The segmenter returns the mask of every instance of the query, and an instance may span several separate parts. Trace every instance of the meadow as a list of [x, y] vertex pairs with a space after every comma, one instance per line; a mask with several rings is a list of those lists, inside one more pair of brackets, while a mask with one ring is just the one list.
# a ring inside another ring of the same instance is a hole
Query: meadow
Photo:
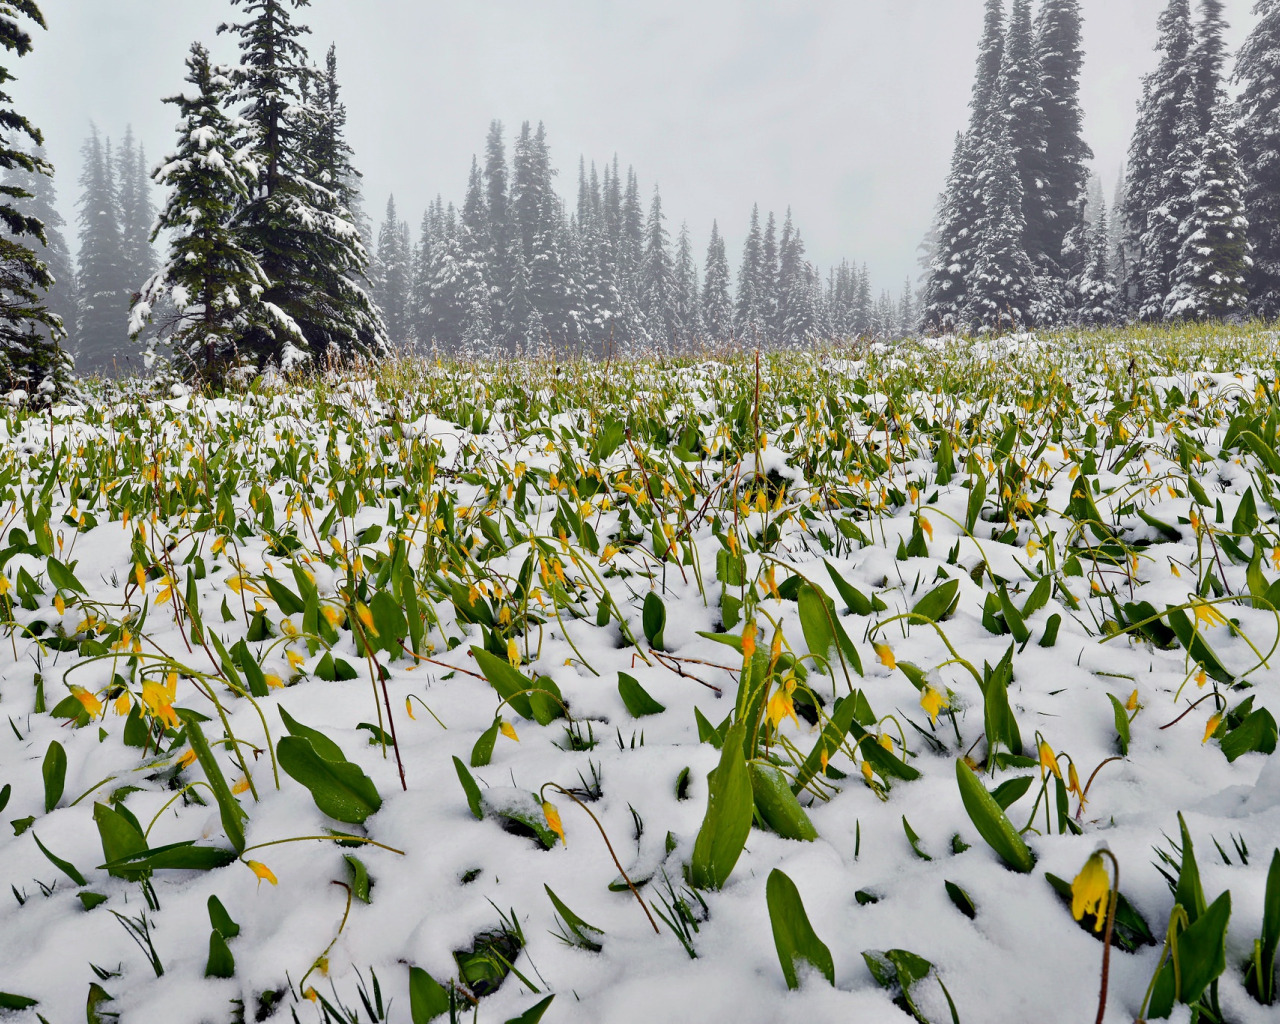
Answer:
[[419, 360], [211, 395], [124, 382], [45, 409], [13, 399], [0, 415], [0, 759], [0, 1019], [22, 1022], [378, 1022], [883, 1021], [1170, 1020], [1244, 1023], [1274, 1020], [1280, 924], [1280, 523], [1280, 337], [1263, 327], [1193, 327], [842, 346], [817, 353], [599, 363], [446, 364]]

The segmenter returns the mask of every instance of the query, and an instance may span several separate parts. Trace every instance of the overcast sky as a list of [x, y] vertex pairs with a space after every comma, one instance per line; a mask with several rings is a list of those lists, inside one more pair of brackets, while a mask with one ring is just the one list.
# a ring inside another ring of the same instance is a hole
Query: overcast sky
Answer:
[[[438, 192], [460, 204], [472, 153], [482, 151], [488, 121], [501, 118], [511, 134], [523, 120], [545, 121], [562, 192], [573, 201], [579, 153], [603, 163], [614, 154], [637, 170], [647, 204], [654, 183], [660, 184], [672, 234], [688, 219], [701, 262], [712, 218], [719, 219], [736, 270], [752, 202], [782, 214], [790, 204], [813, 259], [824, 266], [845, 257], [869, 264], [876, 284], [898, 291], [905, 276], [918, 277], [916, 247], [927, 228], [948, 167], [954, 134], [963, 126], [982, 19], [983, 0], [317, 0], [296, 15], [314, 29], [310, 45], [318, 63], [335, 40], [357, 162], [364, 174], [367, 207], [378, 222], [390, 192], [415, 230], [428, 201]], [[49, 32], [37, 34], [35, 52], [15, 65], [14, 100], [45, 134], [68, 220], [78, 193], [79, 148], [92, 122], [114, 139], [131, 123], [154, 161], [173, 144], [174, 109], [160, 102], [182, 84], [186, 51], [193, 40], [205, 41], [222, 60], [234, 55], [215, 27], [240, 13], [225, 0], [44, 0]], [[1088, 138], [1110, 195], [1130, 134], [1141, 78], [1154, 64], [1155, 21], [1168, 0], [1084, 0], [1086, 65], [1081, 88]], [[1233, 47], [1251, 25], [1251, 0], [1226, 0]]]

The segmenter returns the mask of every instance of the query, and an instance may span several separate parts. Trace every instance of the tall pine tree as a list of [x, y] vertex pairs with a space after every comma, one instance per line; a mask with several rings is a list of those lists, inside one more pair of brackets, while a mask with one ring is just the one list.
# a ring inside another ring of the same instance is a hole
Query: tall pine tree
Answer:
[[94, 127], [81, 150], [83, 160], [79, 220], [78, 280], [80, 317], [75, 338], [76, 369], [80, 373], [105, 373], [117, 369], [125, 357], [124, 345], [127, 335], [130, 302], [136, 285], [125, 259], [118, 215], [118, 198], [109, 141], [105, 143]]
[[733, 336], [733, 308], [730, 296], [730, 272], [724, 240], [719, 231], [717, 222], [713, 221], [706, 261], [701, 302], [702, 319], [708, 340], [714, 343], [726, 342]]
[[1257, 21], [1237, 56], [1234, 78], [1241, 87], [1238, 103], [1240, 163], [1245, 182], [1244, 205], [1248, 212], [1254, 262], [1249, 275], [1250, 307], [1255, 314], [1270, 319], [1280, 316], [1280, 0], [1257, 0], [1254, 9]]

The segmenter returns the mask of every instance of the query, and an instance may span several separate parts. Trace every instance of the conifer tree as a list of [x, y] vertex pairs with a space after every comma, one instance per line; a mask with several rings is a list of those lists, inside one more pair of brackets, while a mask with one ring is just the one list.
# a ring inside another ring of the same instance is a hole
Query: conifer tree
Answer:
[[798, 345], [811, 339], [817, 332], [817, 312], [815, 304], [816, 283], [813, 269], [805, 257], [805, 247], [800, 235], [793, 225], [791, 210], [787, 209], [779, 254], [778, 291], [778, 338], [785, 344]]
[[118, 201], [109, 141], [105, 144], [94, 127], [81, 150], [83, 160], [79, 222], [78, 280], [80, 321], [77, 328], [75, 351], [77, 371], [82, 374], [107, 372], [117, 367], [124, 354], [122, 350], [127, 334], [130, 301], [135, 285], [131, 278], [131, 270], [125, 262], [118, 212]]
[[1146, 76], [1133, 138], [1130, 146], [1124, 204], [1128, 299], [1138, 315], [1145, 319], [1160, 319], [1180, 250], [1179, 235], [1182, 219], [1177, 211], [1185, 202], [1185, 176], [1173, 160], [1177, 144], [1187, 131], [1195, 139], [1196, 123], [1185, 118], [1196, 109], [1185, 100], [1195, 96], [1194, 68], [1190, 60], [1193, 38], [1189, 0], [1170, 0], [1158, 21], [1160, 61], [1155, 71]]
[[768, 215], [762, 239], [760, 264], [755, 285], [755, 289], [764, 327], [769, 337], [776, 337], [780, 332], [781, 326], [779, 316], [780, 297], [779, 292], [779, 265], [780, 251], [775, 214], [771, 211]]
[[380, 226], [377, 244], [377, 257], [378, 275], [375, 283], [374, 298], [383, 318], [390, 342], [400, 348], [407, 344], [411, 331], [410, 312], [411, 262], [407, 224], [400, 221], [393, 194], [389, 197], [384, 220]]
[[155, 170], [156, 181], [170, 191], [148, 244], [163, 230], [170, 232], [169, 255], [162, 267], [144, 284], [133, 306], [129, 332], [136, 338], [157, 312], [161, 311], [160, 338], [169, 343], [183, 375], [220, 382], [228, 371], [252, 356], [239, 351], [238, 342], [248, 314], [269, 283], [256, 258], [241, 245], [230, 224], [237, 208], [247, 200], [257, 176], [257, 167], [233, 142], [244, 127], [223, 111], [232, 86], [229, 69], [211, 66], [207, 49], [196, 42], [187, 60], [189, 90], [165, 100], [179, 109], [177, 149]]
[[1256, 21], [1237, 57], [1233, 79], [1242, 86], [1238, 102], [1240, 163], [1245, 182], [1244, 203], [1249, 219], [1254, 262], [1249, 277], [1250, 307], [1255, 314], [1269, 319], [1280, 316], [1280, 0], [1257, 0], [1254, 7]]
[[1165, 316], [1172, 319], [1220, 319], [1244, 314], [1248, 302], [1247, 279], [1251, 263], [1247, 238], [1248, 222], [1246, 218], [1236, 151], [1226, 124], [1226, 112], [1220, 107], [1206, 139], [1201, 143], [1199, 159], [1191, 181], [1191, 213], [1181, 228], [1182, 245], [1173, 278], [1173, 287], [1165, 302]]
[[1199, 0], [1199, 20], [1195, 27], [1195, 39], [1191, 54], [1194, 96], [1193, 102], [1197, 113], [1197, 129], [1200, 136], [1205, 137], [1214, 129], [1216, 115], [1225, 97], [1223, 75], [1227, 53], [1225, 34], [1227, 29], [1223, 0]]
[[757, 344], [766, 328], [762, 305], [765, 297], [760, 294], [759, 287], [763, 272], [763, 250], [758, 205], [753, 207], [748, 235], [745, 243], [741, 268], [738, 275], [738, 290], [735, 314], [735, 336], [749, 344]]
[[[57, 315], [50, 311], [41, 296], [55, 284], [51, 273], [28, 243], [47, 244], [44, 224], [34, 214], [21, 212], [17, 204], [32, 197], [26, 189], [7, 182], [0, 186], [0, 224], [5, 229], [0, 241], [0, 374], [11, 385], [23, 384], [29, 392], [48, 383], [54, 387], [67, 372], [67, 363], [57, 344], [64, 328]], [[12, 107], [12, 98], [4, 89], [14, 77], [7, 67], [0, 66], [0, 126], [5, 130], [0, 140], [0, 168], [7, 173], [17, 169], [32, 174], [52, 175], [52, 167], [42, 158], [33, 156], [14, 144], [8, 133], [24, 136], [34, 148], [43, 144], [42, 133]], [[18, 59], [31, 51], [33, 43], [25, 22], [45, 28], [43, 16], [34, 0], [10, 0], [0, 8], [0, 46]]]
[[144, 150], [135, 140], [130, 126], [116, 155], [115, 177], [117, 184], [118, 214], [123, 262], [135, 283], [148, 280], [157, 269], [157, 259], [151, 240], [156, 211], [151, 195], [149, 171]]
[[[1055, 259], [1055, 232], [1052, 227], [1053, 213], [1050, 206], [1048, 141], [1049, 125], [1046, 110], [1047, 92], [1042, 82], [1043, 73], [1037, 56], [1031, 18], [1031, 0], [1014, 0], [1012, 8], [998, 87], [999, 116], [1008, 130], [1008, 144], [1016, 165], [1021, 184], [1025, 250], [1035, 266]], [[1071, 201], [1076, 202], [1080, 196], [1074, 195]]]
[[1074, 321], [1081, 326], [1101, 326], [1117, 322], [1118, 312], [1116, 307], [1117, 291], [1111, 267], [1111, 255], [1113, 251], [1113, 240], [1104, 199], [1100, 187], [1091, 203], [1090, 217], [1092, 222], [1087, 229], [1087, 257], [1072, 286], [1076, 299]]
[[978, 240], [966, 314], [970, 328], [984, 328], [1000, 332], [1029, 325], [1034, 301], [1034, 269], [1024, 244], [1025, 228], [1021, 178], [1014, 158], [1009, 126], [1003, 126], [988, 143], [978, 170], [977, 181], [986, 218], [978, 227]]
[[724, 240], [719, 231], [717, 222], [713, 221], [707, 255], [701, 302], [702, 320], [709, 340], [718, 343], [726, 342], [733, 336], [734, 318], [732, 301], [730, 297], [730, 272]]
[[687, 346], [703, 338], [705, 330], [702, 320], [698, 276], [688, 224], [683, 222], [678, 236], [675, 259], [675, 288], [673, 304], [674, 319], [677, 325], [678, 345]]
[[238, 37], [241, 61], [235, 77], [235, 99], [245, 104], [240, 114], [249, 127], [244, 138], [260, 170], [256, 190], [238, 214], [236, 226], [245, 246], [256, 255], [270, 282], [242, 338], [242, 348], [253, 353], [261, 363], [274, 363], [286, 371], [316, 359], [358, 355], [382, 356], [390, 349], [384, 326], [361, 283], [369, 260], [344, 202], [343, 147], [336, 107], [304, 102], [317, 82], [301, 40], [310, 30], [292, 20], [292, 11], [308, 6], [311, 0], [232, 0], [233, 5], [244, 8], [248, 21], [219, 28]]
[[1094, 154], [1083, 138], [1083, 114], [1079, 101], [1079, 82], [1083, 61], [1081, 42], [1082, 27], [1079, 0], [1043, 0], [1036, 22], [1036, 54], [1043, 89], [1046, 138], [1045, 218], [1042, 256], [1064, 275], [1078, 270], [1076, 263], [1087, 254], [1081, 253], [1075, 259], [1068, 249], [1068, 240], [1083, 225], [1086, 189], [1090, 180], [1087, 164]]
[[649, 335], [660, 351], [669, 352], [673, 349], [678, 331], [675, 309], [676, 291], [675, 267], [672, 260], [659, 189], [655, 186], [645, 229], [646, 240], [639, 267], [639, 294], [641, 309], [646, 319]]
[[[13, 207], [20, 215], [40, 222], [44, 228], [45, 242], [31, 235], [17, 234], [0, 216], [0, 232], [10, 242], [30, 248], [49, 273], [52, 284], [35, 288], [36, 296], [61, 323], [68, 336], [75, 328], [78, 314], [74, 261], [62, 229], [67, 225], [59, 210], [53, 175], [43, 147], [37, 146], [29, 155], [38, 170], [30, 171], [16, 161], [5, 170], [0, 196], [14, 197]], [[46, 323], [33, 323], [35, 333], [46, 345], [54, 342], [54, 330]]]

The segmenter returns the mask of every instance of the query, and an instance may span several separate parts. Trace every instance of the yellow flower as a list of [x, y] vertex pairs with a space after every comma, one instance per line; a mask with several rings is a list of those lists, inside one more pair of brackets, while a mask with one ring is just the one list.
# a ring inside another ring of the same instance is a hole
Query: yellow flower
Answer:
[[1139, 691], [1135, 688], [1125, 705], [1126, 710], [1131, 711], [1137, 710], [1139, 706]]
[[241, 775], [232, 788], [232, 793], [238, 795], [248, 791], [250, 787], [249, 778], [245, 775]]
[[146, 574], [142, 564], [135, 564], [135, 580], [139, 589], [145, 589], [146, 583]]
[[149, 679], [142, 684], [142, 700], [153, 717], [165, 723], [168, 727], [177, 728], [179, 723], [175, 712], [172, 706], [173, 695], [168, 688]]
[[878, 658], [883, 665], [891, 670], [896, 669], [896, 659], [892, 650], [888, 644], [874, 643], [873, 647]]
[[183, 753], [179, 761], [180, 768], [187, 768], [197, 760], [197, 754], [193, 749], [189, 749]]
[[412, 707], [412, 702], [410, 697], [406, 697], [405, 703], [406, 707], [406, 712], [411, 720], [416, 720], [416, 717], [413, 712]]
[[286, 656], [287, 660], [292, 670], [297, 671], [301, 671], [305, 663], [305, 658], [292, 650], [286, 650]]
[[1034, 558], [1042, 546], [1037, 538], [1031, 537], [1026, 546], [1026, 551], [1029, 558]]
[[60, 593], [54, 595], [54, 606], [59, 615], [65, 614], [66, 608], [65, 602]]
[[286, 685], [284, 681], [279, 675], [272, 673], [268, 673], [264, 675], [264, 680], [269, 688], [282, 688]]
[[893, 752], [894, 746], [894, 742], [891, 736], [886, 733], [883, 733], [878, 736], [877, 741], [882, 748], [891, 753]]
[[776, 728], [783, 718], [790, 717], [798, 727], [799, 723], [795, 713], [794, 706], [791, 696], [795, 686], [794, 680], [788, 680], [786, 684], [778, 688], [768, 702], [766, 710], [768, 721]]
[[361, 602], [357, 602], [356, 607], [356, 613], [359, 620], [367, 633], [375, 637], [379, 635], [375, 627], [372, 613], [370, 608]]
[[1207, 626], [1224, 625], [1227, 621], [1219, 611], [1211, 604], [1196, 601], [1194, 608], [1196, 619]]
[[1203, 687], [1207, 682], [1207, 675], [1204, 669], [1202, 667], [1198, 672], [1195, 678], [1198, 687]]
[[507, 659], [512, 667], [519, 667], [521, 663], [521, 659], [517, 644], [514, 638], [509, 638], [507, 642]]
[[936, 725], [938, 715], [941, 710], [949, 706], [947, 699], [941, 692], [931, 686], [926, 686], [921, 693], [920, 703], [922, 707], [930, 716], [932, 723]]
[[129, 692], [126, 690], [117, 699], [114, 704], [114, 711], [117, 716], [123, 716], [129, 712], [132, 702]]
[[933, 539], [933, 529], [929, 520], [922, 516], [919, 519], [919, 523], [922, 529], [931, 542]]
[[72, 693], [91, 717], [96, 717], [102, 712], [103, 708], [102, 702], [92, 693], [79, 686], [71, 686]]
[[515, 742], [519, 742], [519, 738], [513, 725], [505, 720], [500, 720], [500, 733]]
[[869, 762], [865, 760], [861, 764], [861, 772], [867, 784], [870, 785], [873, 783], [873, 770]]
[[8, 593], [12, 586], [7, 576], [0, 572], [0, 596], [4, 596]]
[[1072, 913], [1075, 920], [1080, 921], [1086, 913], [1092, 913], [1095, 917], [1095, 931], [1101, 931], [1105, 917], [1104, 904], [1110, 895], [1110, 886], [1108, 874], [1101, 853], [1094, 852], [1088, 859], [1080, 872], [1072, 882]]
[[289, 618], [283, 618], [280, 623], [281, 632], [288, 637], [296, 637], [298, 634], [298, 629]]
[[330, 627], [335, 630], [345, 623], [346, 619], [346, 614], [343, 609], [330, 605], [326, 605], [322, 610], [322, 614]]
[[171, 579], [167, 575], [162, 578], [162, 586], [156, 602], [157, 606], [162, 605], [172, 600], [173, 596], [173, 585]]
[[1216, 731], [1221, 724], [1223, 717], [1221, 713], [1214, 713], [1208, 721], [1202, 741], [1202, 744], [1206, 744]]
[[264, 880], [273, 885], [278, 884], [277, 879], [273, 872], [265, 865], [255, 860], [250, 860], [245, 863], [259, 880], [259, 887]]
[[754, 622], [750, 622], [744, 627], [742, 635], [742, 648], [744, 660], [750, 660], [754, 655], [756, 648], [756, 644], [755, 640], [757, 632], [757, 627]]
[[1270, 556], [1273, 566], [1276, 570], [1280, 570], [1280, 546], [1278, 546], [1273, 549]]
[[1052, 772], [1060, 781], [1062, 777], [1056, 758], [1052, 749], [1045, 741], [1040, 741], [1038, 751], [1042, 780], [1045, 776], [1046, 770]]
[[619, 548], [612, 544], [607, 544], [602, 553], [600, 559], [601, 564], [607, 563], [619, 553]]
[[1067, 788], [1069, 793], [1074, 793], [1083, 801], [1084, 797], [1079, 778], [1074, 762], [1069, 762]]
[[542, 804], [542, 810], [548, 826], [559, 838], [562, 844], [567, 845], [563, 828], [560, 816], [554, 805], [549, 802], [544, 800]]

